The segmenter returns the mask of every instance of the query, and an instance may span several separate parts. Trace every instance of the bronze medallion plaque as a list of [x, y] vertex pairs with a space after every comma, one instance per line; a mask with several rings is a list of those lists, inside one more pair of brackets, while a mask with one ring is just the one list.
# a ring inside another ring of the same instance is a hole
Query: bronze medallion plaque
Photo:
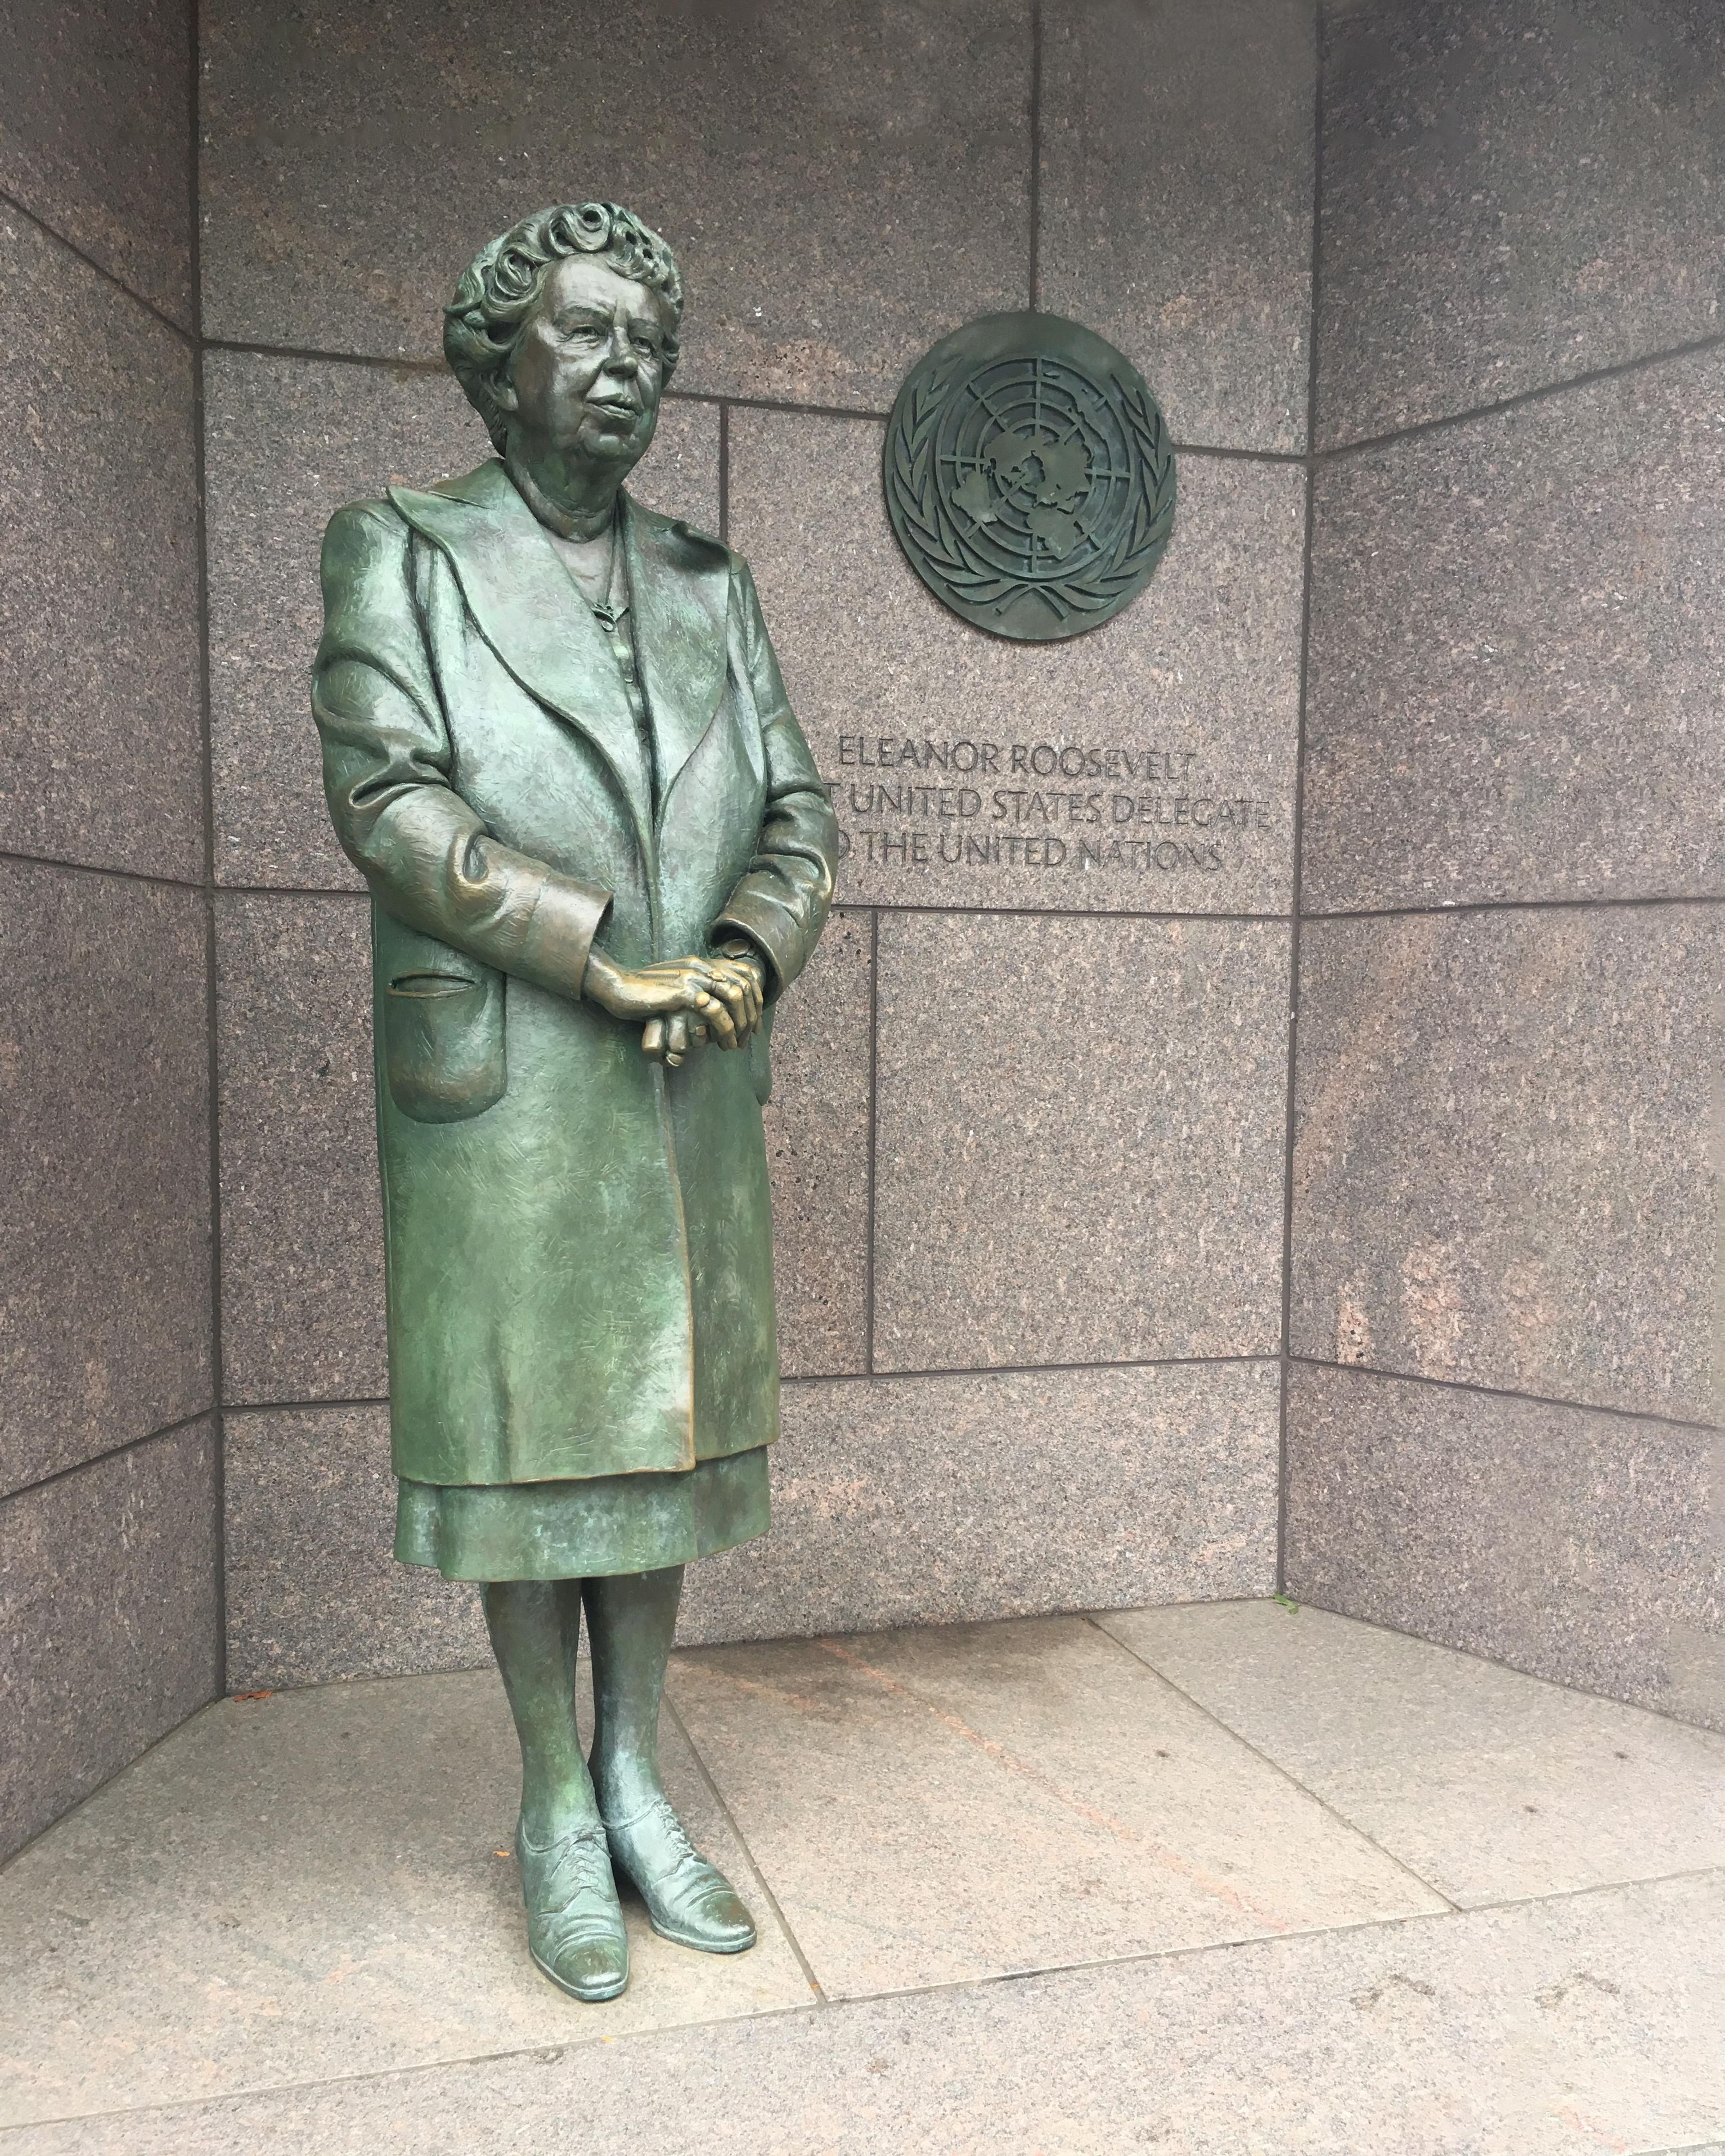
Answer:
[[1053, 314], [1026, 312], [981, 316], [936, 344], [905, 379], [890, 418], [884, 454], [884, 486], [892, 527], [916, 572], [944, 603], [973, 625], [1011, 639], [1048, 640], [1070, 637], [1105, 622], [1132, 600], [1152, 578], [1173, 531], [1175, 490], [1174, 454], [1163, 415], [1144, 379], [1119, 351], [1081, 326]]

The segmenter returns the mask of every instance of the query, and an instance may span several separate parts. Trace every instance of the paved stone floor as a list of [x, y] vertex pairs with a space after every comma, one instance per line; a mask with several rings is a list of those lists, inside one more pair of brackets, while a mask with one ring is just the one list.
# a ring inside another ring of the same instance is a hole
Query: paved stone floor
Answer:
[[665, 1731], [667, 1775], [692, 1827], [752, 1902], [762, 1939], [740, 1960], [701, 1958], [659, 1942], [632, 1912], [633, 1981], [619, 2002], [583, 2008], [539, 1979], [523, 1954], [512, 1860], [514, 1743], [490, 1671], [333, 1686], [207, 1708], [0, 1871], [0, 2156], [227, 2152], [624, 2152], [632, 2156], [1062, 2155], [1152, 2149], [1160, 2156], [1555, 2156], [1678, 2150], [1725, 2156], [1725, 1738], [1316, 1611], [1253, 1602], [701, 1650], [678, 1658]]

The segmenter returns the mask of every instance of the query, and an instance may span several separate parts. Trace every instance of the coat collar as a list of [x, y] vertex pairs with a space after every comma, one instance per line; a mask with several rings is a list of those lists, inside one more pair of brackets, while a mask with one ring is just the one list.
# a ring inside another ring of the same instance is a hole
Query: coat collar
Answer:
[[[426, 492], [392, 486], [388, 496], [405, 521], [448, 556], [480, 634], [529, 693], [591, 739], [604, 756], [629, 804], [645, 854], [651, 855], [649, 779], [628, 700], [608, 644], [549, 541], [499, 460]], [[625, 495], [619, 501], [638, 659], [655, 738], [661, 813], [676, 778], [711, 725], [725, 680], [730, 569], [728, 551], [684, 525], [645, 510]]]

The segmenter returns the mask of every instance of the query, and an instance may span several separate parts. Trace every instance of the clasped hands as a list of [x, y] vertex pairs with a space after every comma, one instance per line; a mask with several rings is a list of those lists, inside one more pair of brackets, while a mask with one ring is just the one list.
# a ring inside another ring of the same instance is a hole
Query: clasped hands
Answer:
[[722, 947], [716, 955], [660, 961], [639, 969], [615, 965], [596, 950], [590, 952], [581, 991], [620, 1021], [642, 1024], [641, 1047], [647, 1057], [675, 1068], [692, 1048], [711, 1040], [722, 1049], [744, 1048], [762, 1022], [766, 982], [765, 962], [750, 947], [737, 942]]

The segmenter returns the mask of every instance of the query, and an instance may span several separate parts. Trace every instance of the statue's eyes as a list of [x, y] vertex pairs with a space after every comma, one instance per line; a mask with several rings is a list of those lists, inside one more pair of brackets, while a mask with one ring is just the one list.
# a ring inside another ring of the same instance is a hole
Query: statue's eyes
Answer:
[[659, 352], [658, 342], [649, 336], [638, 335], [632, 341], [637, 352], [647, 357], [656, 357]]

